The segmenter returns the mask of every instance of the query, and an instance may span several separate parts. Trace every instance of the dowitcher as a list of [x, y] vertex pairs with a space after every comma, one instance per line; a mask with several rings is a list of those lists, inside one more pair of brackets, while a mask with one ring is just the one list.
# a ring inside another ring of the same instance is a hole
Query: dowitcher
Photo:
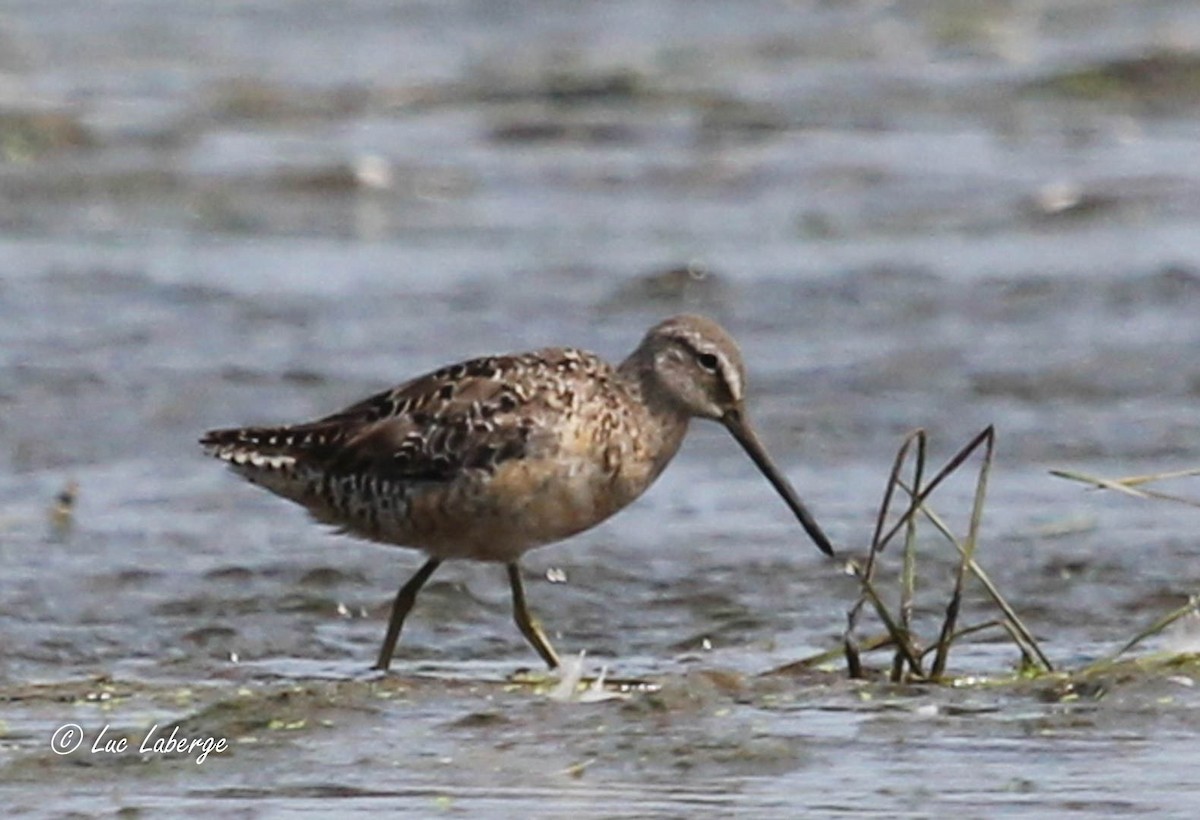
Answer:
[[507, 569], [517, 627], [550, 668], [558, 667], [558, 656], [528, 610], [518, 562], [524, 552], [589, 529], [634, 501], [652, 484], [679, 449], [692, 418], [713, 419], [724, 425], [786, 502], [817, 546], [832, 556], [831, 544], [766, 451], [748, 423], [745, 407], [746, 370], [737, 344], [717, 323], [704, 317], [681, 315], [652, 326], [636, 349], [616, 368], [589, 352], [568, 348], [549, 348], [524, 354], [483, 357], [448, 366], [363, 400], [336, 414], [301, 425], [212, 430], [200, 440], [207, 450], [248, 480], [305, 507], [316, 520], [372, 541], [422, 550], [428, 559], [398, 591], [375, 668], [387, 670], [404, 621], [421, 587], [446, 559], [463, 559], [502, 563]]

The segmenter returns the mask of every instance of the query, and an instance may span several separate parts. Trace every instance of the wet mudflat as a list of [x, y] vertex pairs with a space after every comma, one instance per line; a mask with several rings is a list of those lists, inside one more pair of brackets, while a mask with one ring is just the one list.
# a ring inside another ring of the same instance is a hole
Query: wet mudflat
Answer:
[[[864, 553], [895, 447], [910, 428], [926, 427], [942, 460], [989, 422], [999, 431], [979, 558], [1059, 666], [1076, 669], [1109, 651], [1200, 588], [1196, 510], [1086, 490], [1048, 474], [1059, 467], [1113, 477], [1200, 465], [1200, 171], [1199, 14], [1190, 2], [945, 3], [723, 3], [431, 4], [264, 2], [253, 7], [45, 2], [11, 4], [0, 23], [0, 567], [0, 790], [9, 809], [29, 814], [192, 809], [226, 814], [375, 811], [554, 817], [841, 814], [1100, 815], [1143, 809], [1190, 816], [1198, 798], [1195, 660], [1127, 667], [1071, 687], [1058, 678], [945, 688], [849, 682], [833, 666], [799, 675], [769, 672], [838, 643], [858, 587], [837, 562], [822, 560], [762, 479], [720, 428], [698, 423], [682, 453], [643, 500], [600, 528], [527, 557], [530, 603], [564, 656], [586, 650], [586, 672], [646, 678], [662, 688], [598, 702], [563, 701], [513, 675], [537, 662], [511, 623], [504, 575], [497, 567], [445, 566], [420, 597], [388, 677], [369, 673], [393, 594], [419, 557], [333, 535], [204, 460], [193, 442], [208, 427], [317, 417], [408, 376], [469, 354], [571, 343], [619, 360], [655, 320], [686, 309], [715, 315], [741, 340], [751, 373], [751, 410], [768, 446], [846, 556]], [[1008, 678], [1018, 660], [1003, 636], [986, 633], [951, 656], [950, 673]], [[936, 623], [955, 560], [931, 535], [917, 616]], [[139, 747], [155, 734], [226, 739], [229, 749], [205, 758]], [[1194, 652], [1196, 625], [1184, 621], [1137, 652]], [[940, 490], [936, 508], [960, 526], [970, 510], [970, 480]], [[86, 743], [60, 757], [50, 743], [62, 725], [78, 724]], [[131, 749], [90, 751], [105, 726]], [[72, 481], [78, 490], [68, 512], [53, 509]], [[1199, 495], [1187, 478], [1164, 488]]]
[[[187, 810], [370, 811], [384, 807], [410, 817], [447, 812], [551, 817], [569, 811], [589, 817], [681, 815], [691, 812], [785, 814], [802, 808], [817, 812], [931, 814], [953, 811], [975, 814], [1149, 810], [1180, 813], [1194, 786], [1186, 764], [1197, 729], [1196, 658], [1192, 656], [1161, 666], [1125, 667], [1070, 687], [1058, 680], [951, 688], [868, 684], [833, 675], [747, 676], [719, 667], [659, 678], [656, 690], [598, 703], [561, 702], [547, 697], [550, 686], [463, 679], [448, 675], [362, 679], [303, 676], [170, 686], [139, 680], [107, 680], [6, 688], [9, 745], [42, 745], [44, 726], [64, 718], [86, 728], [84, 745], [69, 754], [11, 753], [6, 772], [13, 809], [34, 812], [47, 807], [46, 782], [60, 794], [53, 806], [86, 814], [176, 808]], [[205, 746], [173, 748], [166, 741], [227, 739], [228, 751], [205, 756]], [[1140, 773], [1140, 790], [1111, 777], [1121, 767]]]

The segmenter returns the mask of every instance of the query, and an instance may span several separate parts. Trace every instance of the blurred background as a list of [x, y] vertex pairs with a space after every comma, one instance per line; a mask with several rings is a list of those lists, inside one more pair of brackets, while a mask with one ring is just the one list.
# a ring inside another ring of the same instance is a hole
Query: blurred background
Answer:
[[[751, 374], [751, 409], [764, 440], [835, 541], [850, 554], [864, 550], [893, 453], [907, 430], [926, 427], [942, 460], [989, 422], [999, 431], [981, 560], [1061, 660], [1094, 656], [1197, 589], [1197, 513], [1084, 491], [1047, 473], [1059, 467], [1115, 476], [1198, 466], [1200, 450], [1200, 5], [1188, 0], [974, 0], [523, 2], [519, 0], [187, 2], [9, 0], [0, 7], [0, 626], [0, 681], [58, 679], [93, 673], [212, 680], [230, 676], [339, 674], [367, 667], [382, 636], [389, 600], [418, 557], [332, 535], [203, 458], [194, 440], [208, 427], [307, 420], [430, 368], [471, 355], [571, 343], [619, 361], [655, 320], [684, 310], [716, 316], [742, 343]], [[812, 549], [771, 490], [719, 427], [698, 423], [682, 454], [645, 499], [603, 527], [529, 556], [530, 600], [565, 654], [584, 649], [629, 674], [713, 663], [753, 672], [835, 644], [855, 587]], [[396, 656], [401, 667], [492, 677], [536, 661], [510, 622], [503, 574], [491, 567], [447, 566], [421, 597]], [[944, 513], [965, 521], [971, 481], [945, 489]], [[1005, 664], [985, 648], [981, 666]]]
[[[862, 549], [893, 451], [909, 428], [926, 426], [943, 458], [988, 422], [998, 425], [999, 457], [989, 523], [1035, 564], [1080, 561], [1102, 549], [1173, 591], [1185, 588], [1165, 550], [1196, 554], [1188, 514], [1124, 500], [1103, 504], [1047, 476], [1048, 467], [1092, 468], [1108, 476], [1194, 465], [1200, 452], [1200, 116], [1200, 9], [1190, 2], [1008, 2], [714, 3], [287, 2], [249, 3], [9, 3], [0, 19], [0, 430], [6, 562], [26, 584], [5, 584], [5, 615], [58, 626], [53, 639], [20, 642], [0, 665], [108, 655], [85, 614], [180, 586], [205, 599], [203, 573], [257, 561], [303, 577], [305, 560], [363, 567], [346, 580], [365, 604], [382, 603], [404, 572], [397, 554], [328, 537], [292, 508], [242, 485], [199, 456], [194, 438], [209, 426], [306, 420], [437, 365], [470, 355], [557, 344], [579, 345], [618, 361], [659, 317], [686, 310], [716, 315], [742, 341], [751, 372], [752, 409], [769, 444], [840, 545]], [[816, 564], [781, 505], [721, 430], [700, 424], [676, 466], [635, 511], [549, 555], [560, 562], [612, 563], [611, 548], [672, 583], [706, 560]], [[80, 485], [72, 543], [46, 548], [44, 510], [70, 480]], [[1064, 540], [1028, 546], [1040, 527], [1066, 522]], [[520, 639], [498, 620], [505, 647], [517, 651]], [[219, 648], [247, 640], [248, 618]]]

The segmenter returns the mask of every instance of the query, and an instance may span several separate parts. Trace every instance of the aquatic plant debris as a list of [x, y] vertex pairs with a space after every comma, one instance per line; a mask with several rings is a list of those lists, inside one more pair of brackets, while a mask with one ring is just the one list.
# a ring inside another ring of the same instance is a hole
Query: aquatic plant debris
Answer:
[[[954, 455], [932, 480], [924, 484], [927, 434], [919, 428], [906, 436], [895, 457], [882, 500], [869, 553], [864, 561], [847, 560], [845, 570], [860, 582], [860, 595], [849, 612], [841, 650], [850, 678], [868, 678], [860, 657], [863, 653], [891, 647], [895, 653], [889, 677], [893, 683], [940, 682], [955, 686], [997, 682], [990, 677], [957, 678], [946, 674], [946, 661], [954, 641], [984, 630], [1002, 629], [1022, 654], [1017, 678], [1059, 678], [1068, 681], [1106, 673], [1115, 668], [1122, 656], [1149, 637], [1156, 636], [1175, 623], [1200, 616], [1200, 595], [1192, 594], [1184, 604], [1158, 618], [1112, 652], [1076, 670], [1057, 671], [1032, 634], [975, 558], [987, 484], [995, 448], [995, 430], [989, 425]], [[921, 646], [911, 626], [916, 580], [916, 519], [919, 512], [956, 550], [960, 558], [939, 636], [931, 646]], [[972, 503], [967, 536], [960, 542], [943, 518], [926, 503], [935, 488], [980, 447], [983, 452]], [[1151, 482], [1200, 476], [1198, 468], [1116, 479], [1097, 478], [1066, 470], [1051, 471], [1054, 476], [1090, 484], [1095, 489], [1110, 489], [1138, 498], [1164, 500], [1196, 507], [1200, 501], [1138, 488]], [[902, 567], [899, 573], [898, 611], [891, 612], [875, 579], [879, 558], [889, 541], [903, 529], [906, 533]], [[968, 576], [974, 576], [1002, 616], [959, 628], [957, 624]], [[772, 669], [768, 675], [818, 668], [836, 658], [838, 651], [827, 651]], [[860, 640], [855, 633], [862, 611], [868, 603], [886, 630], [883, 634]], [[909, 496], [910, 503], [906, 511], [888, 526], [888, 514], [897, 488]], [[1193, 655], [1190, 641], [1179, 651], [1167, 653], [1168, 661], [1185, 660]], [[911, 484], [899, 476], [915, 447]], [[926, 655], [935, 655], [928, 671], [922, 666]]]
[[[975, 558], [995, 444], [995, 429], [989, 425], [956, 453], [927, 484], [924, 480], [928, 436], [924, 430], [915, 430], [906, 437], [897, 451], [879, 510], [866, 563], [850, 562], [849, 569], [862, 585], [860, 595], [849, 612], [843, 642], [848, 674], [853, 678], [864, 678], [860, 645], [855, 633], [863, 608], [869, 603], [890, 637], [886, 644], [896, 649], [889, 678], [895, 683], [910, 680], [938, 680], [944, 678], [950, 649], [956, 639], [987, 629], [1002, 628], [1021, 652], [1023, 667], [1053, 672], [1053, 665], [1041, 650], [1032, 632], [1026, 627]], [[959, 561], [942, 625], [932, 647], [920, 647], [912, 627], [916, 580], [916, 519], [919, 512], [958, 552]], [[966, 538], [960, 541], [926, 502], [934, 490], [980, 448], [983, 453], [978, 473]], [[879, 559], [886, 546], [903, 528], [905, 535], [898, 613], [890, 613], [874, 580]], [[1002, 614], [1000, 618], [958, 629], [958, 621], [967, 581], [972, 576], [978, 580]], [[910, 497], [907, 510], [888, 528], [888, 514], [898, 488]], [[913, 469], [911, 485], [900, 476], [912, 453]], [[923, 667], [924, 656], [931, 652], [935, 655], [928, 671]]]
[[1108, 489], [1138, 498], [1162, 500], [1194, 507], [1200, 507], [1200, 500], [1185, 497], [1150, 489], [1140, 489], [1141, 485], [1167, 480], [1200, 476], [1200, 467], [1154, 474], [1133, 476], [1112, 479], [1091, 476], [1080, 472], [1060, 469], [1051, 470], [1050, 474], [1056, 477], [1092, 485], [1092, 489]]

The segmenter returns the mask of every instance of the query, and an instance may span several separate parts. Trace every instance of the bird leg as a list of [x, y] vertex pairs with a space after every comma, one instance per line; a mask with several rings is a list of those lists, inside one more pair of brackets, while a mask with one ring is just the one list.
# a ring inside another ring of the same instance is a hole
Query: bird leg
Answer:
[[388, 629], [374, 669], [386, 671], [388, 668], [405, 619], [413, 606], [418, 592], [442, 562], [441, 559], [431, 558], [401, 587], [393, 603]]
[[559, 668], [559, 659], [540, 627], [532, 618], [527, 608], [524, 589], [519, 567], [516, 562], [506, 564], [513, 599], [514, 619], [522, 634], [538, 653], [550, 669]]

